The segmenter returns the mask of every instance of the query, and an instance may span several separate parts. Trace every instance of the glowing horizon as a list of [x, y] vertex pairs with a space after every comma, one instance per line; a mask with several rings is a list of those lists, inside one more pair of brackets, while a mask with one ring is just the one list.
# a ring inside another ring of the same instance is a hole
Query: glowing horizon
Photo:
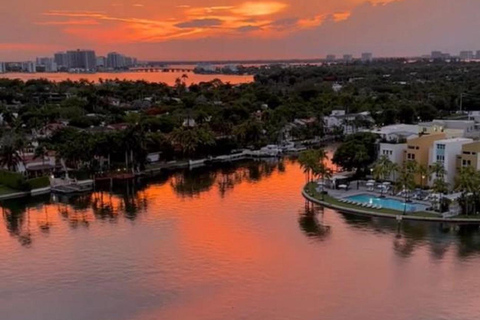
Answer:
[[472, 0], [459, 0], [454, 7], [449, 0], [337, 0], [312, 1], [308, 0], [191, 0], [167, 2], [151, 0], [119, 0], [114, 2], [103, 0], [85, 0], [81, 4], [58, 0], [46, 0], [41, 3], [31, 0], [22, 0], [5, 4], [5, 15], [0, 21], [1, 26], [10, 32], [0, 35], [0, 59], [25, 59], [73, 48], [91, 48], [102, 54], [111, 51], [116, 51], [146, 59], [184, 60], [219, 59], [259, 59], [308, 58], [321, 57], [329, 53], [340, 54], [345, 53], [357, 55], [364, 51], [372, 51], [381, 55], [397, 55], [427, 53], [435, 49], [446, 51], [463, 49], [476, 50], [475, 44], [480, 27], [474, 13], [480, 10], [480, 2]]

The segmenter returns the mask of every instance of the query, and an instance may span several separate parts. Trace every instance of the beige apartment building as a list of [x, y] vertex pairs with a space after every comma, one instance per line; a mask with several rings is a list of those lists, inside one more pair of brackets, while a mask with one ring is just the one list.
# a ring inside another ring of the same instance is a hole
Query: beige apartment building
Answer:
[[[414, 138], [407, 140], [407, 147], [405, 151], [404, 161], [416, 161], [418, 165], [421, 165], [427, 167], [429, 166], [429, 162], [430, 156], [434, 142], [438, 140], [446, 139], [446, 133], [440, 132], [442, 133], [437, 133], [424, 135]], [[415, 181], [418, 185], [422, 183], [422, 178], [420, 175], [416, 175]]]
[[462, 167], [472, 166], [476, 171], [480, 170], [480, 141], [476, 141], [471, 143], [465, 144], [462, 147], [462, 153], [457, 156], [457, 168], [458, 172]]

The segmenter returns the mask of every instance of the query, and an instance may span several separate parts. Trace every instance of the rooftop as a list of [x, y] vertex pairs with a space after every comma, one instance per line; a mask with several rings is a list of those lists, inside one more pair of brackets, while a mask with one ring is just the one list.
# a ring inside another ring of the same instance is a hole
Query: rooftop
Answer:
[[434, 143], [448, 144], [462, 142], [473, 142], [473, 140], [472, 139], [464, 138], [453, 138], [449, 139], [444, 139], [435, 141]]

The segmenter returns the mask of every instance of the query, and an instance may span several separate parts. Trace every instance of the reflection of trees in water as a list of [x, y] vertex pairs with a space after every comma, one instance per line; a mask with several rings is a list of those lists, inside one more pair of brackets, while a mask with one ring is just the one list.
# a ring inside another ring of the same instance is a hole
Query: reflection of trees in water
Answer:
[[[17, 239], [22, 246], [29, 247], [32, 243], [31, 208], [40, 208], [49, 204], [49, 197], [42, 196], [42, 197], [8, 200], [1, 203], [2, 216], [3, 216], [6, 228], [9, 234]], [[41, 223], [40, 226], [41, 230], [45, 231], [45, 224]], [[47, 219], [48, 229], [50, 226]]]
[[89, 213], [89, 210], [84, 207], [86, 201], [85, 199], [79, 200], [83, 204], [76, 206], [71, 204], [77, 202], [74, 200], [77, 200], [83, 196], [78, 196], [76, 197], [59, 197], [55, 205], [57, 211], [61, 216], [63, 221], [66, 221], [72, 229], [76, 229], [80, 227], [88, 228], [90, 224], [93, 219]]
[[430, 223], [424, 222], [404, 221], [399, 224], [394, 219], [386, 219], [376, 218], [346, 214], [342, 214], [343, 219], [348, 225], [357, 229], [362, 229], [392, 236], [394, 252], [399, 256], [405, 258], [411, 257], [418, 248], [427, 247], [433, 260], [442, 260], [451, 248], [455, 248], [457, 256], [461, 258], [465, 258], [474, 255], [480, 255], [480, 230], [478, 225], [463, 225], [447, 223]]
[[284, 160], [272, 159], [269, 161], [252, 161], [241, 163], [226, 163], [221, 165], [218, 169], [214, 170], [210, 168], [198, 168], [177, 173], [171, 178], [171, 186], [176, 193], [183, 197], [192, 197], [197, 196], [204, 192], [209, 192], [215, 184], [223, 198], [229, 190], [233, 190], [235, 186], [245, 181], [252, 183], [257, 182], [272, 175], [277, 170], [285, 170]]
[[459, 240], [459, 245], [458, 253], [459, 257], [463, 258], [467, 258], [473, 254], [479, 254], [480, 248], [480, 235], [479, 226], [475, 225], [464, 225], [462, 226], [457, 226], [457, 232]]
[[330, 226], [327, 226], [321, 221], [323, 217], [323, 211], [324, 210], [309, 202], [306, 202], [304, 209], [300, 211], [299, 219], [298, 220], [300, 228], [304, 232], [306, 236], [313, 239], [322, 241], [326, 239], [330, 234], [331, 230]]
[[180, 173], [174, 175], [171, 180], [171, 185], [175, 192], [183, 197], [193, 197], [198, 195], [203, 192], [209, 191], [215, 183], [217, 173], [207, 170], [200, 170], [196, 169], [198, 170], [187, 171]]
[[[128, 219], [132, 220], [136, 218], [139, 212], [143, 212], [147, 209], [148, 205], [147, 197], [142, 184], [135, 184], [131, 183], [126, 185], [119, 185], [115, 190], [116, 193], [105, 191], [96, 191], [92, 193], [72, 196], [60, 195], [53, 195], [5, 201], [1, 203], [2, 214], [8, 233], [17, 238], [23, 246], [30, 246], [33, 240], [36, 230], [42, 233], [49, 233], [52, 227], [52, 208], [54, 211], [55, 215], [60, 215], [62, 221], [66, 222], [71, 228], [75, 229], [81, 227], [88, 228], [95, 219], [106, 220], [114, 222], [123, 214]], [[30, 215], [35, 213], [33, 216], [36, 221], [37, 229], [32, 230], [31, 227]]]

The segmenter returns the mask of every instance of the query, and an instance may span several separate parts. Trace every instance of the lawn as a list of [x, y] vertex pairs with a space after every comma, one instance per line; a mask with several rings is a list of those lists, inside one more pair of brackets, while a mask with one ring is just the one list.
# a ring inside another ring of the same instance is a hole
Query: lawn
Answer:
[[4, 195], [12, 193], [14, 193], [19, 192], [9, 188], [2, 185], [0, 185], [0, 195]]

